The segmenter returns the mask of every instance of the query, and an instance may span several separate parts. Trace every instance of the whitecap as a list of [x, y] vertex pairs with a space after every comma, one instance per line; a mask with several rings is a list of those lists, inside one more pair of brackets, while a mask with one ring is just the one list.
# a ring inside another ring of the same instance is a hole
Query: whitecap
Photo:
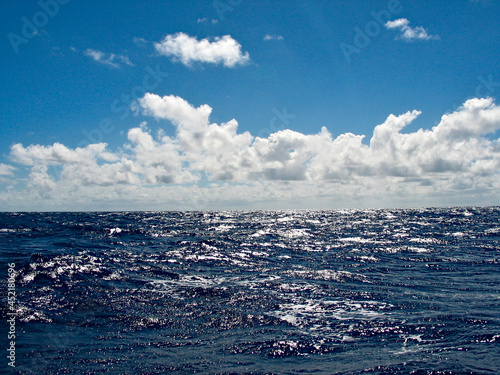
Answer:
[[278, 231], [278, 234], [283, 237], [290, 238], [294, 238], [306, 236], [310, 236], [309, 232], [308, 234], [308, 229], [302, 229], [298, 228], [300, 229], [292, 229], [285, 231]]
[[111, 227], [110, 232], [109, 234], [111, 235], [118, 234], [122, 232], [122, 229], [118, 227], [114, 228], [112, 228]]

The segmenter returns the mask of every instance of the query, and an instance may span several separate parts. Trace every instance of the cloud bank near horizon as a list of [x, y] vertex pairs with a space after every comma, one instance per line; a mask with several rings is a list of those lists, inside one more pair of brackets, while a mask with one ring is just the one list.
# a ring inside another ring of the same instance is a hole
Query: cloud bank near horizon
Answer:
[[[162, 209], [238, 206], [250, 207], [257, 202], [274, 207], [281, 202], [289, 206], [301, 202], [314, 208], [348, 205], [389, 205], [409, 199], [415, 205], [435, 205], [436, 200], [468, 195], [472, 198], [499, 199], [495, 192], [500, 191], [500, 140], [492, 137], [500, 128], [500, 108], [489, 98], [467, 100], [458, 110], [442, 116], [437, 126], [410, 133], [401, 132], [421, 114], [416, 109], [400, 115], [389, 115], [383, 123], [376, 126], [368, 143], [363, 143], [365, 136], [347, 133], [334, 137], [325, 126], [316, 134], [304, 134], [288, 129], [271, 134], [266, 138], [256, 137], [248, 132], [238, 133], [238, 122], [234, 119], [222, 124], [210, 123], [211, 107], [206, 104], [196, 107], [184, 99], [173, 95], [163, 96], [147, 93], [135, 103], [135, 109], [141, 115], [170, 122], [175, 128], [175, 136], [168, 136], [161, 130], [154, 136], [145, 121], [128, 131], [126, 143], [118, 150], [109, 150], [105, 143], [91, 144], [86, 147], [72, 149], [59, 143], [47, 146], [14, 144], [10, 149], [10, 158], [17, 166], [1, 164], [0, 177], [4, 184], [10, 184], [10, 189], [0, 194], [0, 201], [4, 208], [45, 204], [47, 208], [75, 206], [90, 207], [116, 209], [121, 202], [123, 208], [148, 209], [155, 207]], [[18, 170], [25, 168], [30, 172], [26, 179], [18, 178]]]

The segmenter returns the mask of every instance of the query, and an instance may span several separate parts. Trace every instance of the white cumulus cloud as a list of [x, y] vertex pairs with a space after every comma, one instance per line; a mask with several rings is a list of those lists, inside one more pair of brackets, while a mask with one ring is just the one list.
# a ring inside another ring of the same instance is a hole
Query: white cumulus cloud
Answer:
[[184, 99], [173, 95], [161, 97], [155, 94], [146, 93], [144, 97], [139, 99], [139, 104], [143, 109], [143, 113], [160, 119], [166, 119], [174, 123], [175, 125], [192, 132], [198, 132], [204, 130], [208, 124], [209, 116], [212, 112], [212, 108], [206, 104], [199, 107], [200, 108], [195, 108]]
[[156, 50], [162, 55], [173, 58], [188, 66], [195, 62], [217, 64], [221, 64], [230, 68], [248, 63], [250, 59], [248, 52], [242, 52], [242, 46], [229, 35], [219, 37], [215, 37], [212, 42], [207, 38], [199, 40], [184, 33], [180, 32], [172, 35], [166, 35], [161, 42], [154, 43]]
[[289, 130], [283, 130], [272, 134], [266, 138], [254, 137], [248, 133], [238, 134], [236, 119], [221, 125], [209, 124], [209, 118], [212, 108], [206, 105], [195, 108], [182, 98], [171, 96], [160, 97], [154, 94], [146, 94], [139, 102], [144, 114], [171, 121], [177, 131], [176, 138], [192, 168], [207, 173], [212, 179], [256, 180], [341, 180], [356, 176], [393, 176], [414, 177], [436, 172], [443, 173], [469, 170], [478, 163], [484, 164], [483, 157], [491, 165], [496, 165], [490, 160], [498, 160], [498, 153], [493, 151], [494, 143], [481, 136], [494, 132], [500, 128], [500, 108], [494, 104], [492, 99], [471, 99], [455, 112], [443, 116], [440, 123], [430, 130], [422, 130], [407, 134], [399, 132], [422, 113], [415, 110], [398, 116], [390, 115], [384, 123], [375, 127], [368, 146], [363, 143], [364, 135], [343, 134], [334, 139], [325, 127], [316, 135], [307, 135]]

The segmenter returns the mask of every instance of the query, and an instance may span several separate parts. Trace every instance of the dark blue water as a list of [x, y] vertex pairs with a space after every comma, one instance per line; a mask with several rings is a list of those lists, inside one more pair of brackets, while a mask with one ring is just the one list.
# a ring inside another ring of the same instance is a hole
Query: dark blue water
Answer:
[[[2, 310], [2, 370], [25, 374], [414, 374], [500, 374], [500, 207], [441, 209], [401, 210], [190, 212], [96, 213], [0, 213], [0, 254]], [[9, 263], [16, 265], [16, 368], [8, 367], [7, 280]]]

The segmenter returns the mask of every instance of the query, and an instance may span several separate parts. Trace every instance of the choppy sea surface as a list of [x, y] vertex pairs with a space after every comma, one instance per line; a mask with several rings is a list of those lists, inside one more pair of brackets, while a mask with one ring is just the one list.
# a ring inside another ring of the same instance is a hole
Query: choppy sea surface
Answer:
[[[470, 207], [394, 210], [157, 212], [85, 213], [0, 213], [0, 260], [2, 308], [2, 352], [0, 367], [4, 373], [41, 374], [500, 374], [500, 207], [474, 208]], [[6, 305], [8, 264], [16, 265], [16, 368], [8, 367]]]

